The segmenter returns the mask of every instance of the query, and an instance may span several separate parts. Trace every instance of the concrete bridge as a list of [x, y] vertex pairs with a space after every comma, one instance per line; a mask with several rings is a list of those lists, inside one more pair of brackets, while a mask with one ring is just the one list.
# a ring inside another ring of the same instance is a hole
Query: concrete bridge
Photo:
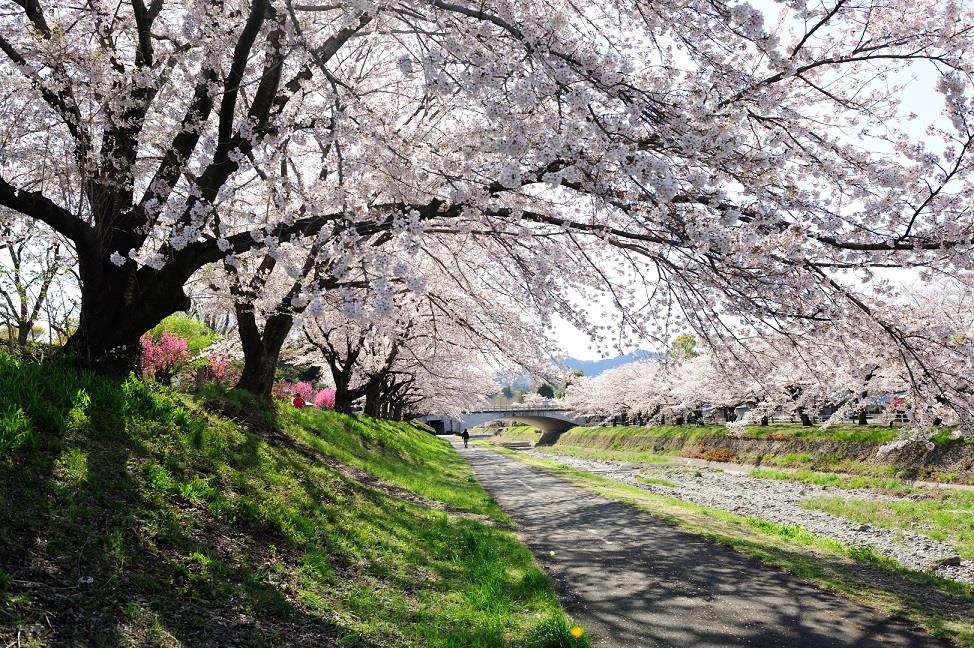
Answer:
[[511, 422], [533, 426], [541, 431], [542, 435], [539, 444], [551, 443], [563, 432], [574, 427], [596, 424], [601, 420], [595, 417], [579, 415], [571, 409], [551, 405], [514, 405], [499, 407], [491, 407], [468, 411], [459, 419], [430, 415], [420, 418], [440, 433], [458, 433], [466, 429], [481, 426], [493, 422]]

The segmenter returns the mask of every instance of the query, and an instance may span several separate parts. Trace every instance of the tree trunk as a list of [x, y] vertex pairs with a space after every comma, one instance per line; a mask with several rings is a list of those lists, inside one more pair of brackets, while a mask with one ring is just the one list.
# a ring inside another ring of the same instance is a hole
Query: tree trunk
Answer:
[[379, 418], [381, 411], [381, 406], [382, 402], [381, 397], [381, 381], [372, 380], [366, 385], [365, 392], [365, 402], [363, 414], [375, 418]]
[[858, 413], [857, 424], [860, 425], [867, 425], [867, 412], [865, 409], [861, 409]]
[[17, 343], [20, 348], [25, 348], [29, 341], [33, 328], [33, 322], [28, 320], [22, 321], [18, 327], [17, 336]]
[[263, 400], [270, 400], [274, 381], [274, 374], [276, 369], [277, 355], [264, 349], [262, 345], [255, 348], [244, 348], [244, 368], [236, 387], [249, 392]]
[[799, 409], [798, 412], [801, 422], [802, 426], [808, 427], [813, 425], [810, 417], [803, 409]]
[[354, 399], [348, 388], [347, 383], [336, 387], [334, 411], [345, 414], [351, 414], [352, 408], [352, 404]]
[[760, 422], [760, 426], [769, 426], [769, 417], [765, 416], [762, 416]]
[[156, 276], [142, 285], [132, 263], [128, 262], [121, 268], [107, 267], [96, 273], [86, 271], [82, 263], [81, 310], [78, 328], [65, 345], [65, 352], [74, 357], [81, 365], [109, 375], [124, 375], [137, 368], [141, 336], [167, 316], [175, 312], [189, 309], [190, 301], [183, 291], [184, 280], [176, 275]]
[[268, 318], [262, 335], [258, 327], [252, 306], [239, 302], [235, 305], [238, 321], [238, 329], [244, 355], [244, 368], [236, 388], [246, 390], [262, 400], [270, 401], [277, 364], [283, 345], [291, 329], [294, 320], [290, 314], [277, 313]]
[[330, 371], [335, 387], [335, 394], [334, 411], [344, 414], [351, 414], [352, 410], [352, 405], [358, 394], [353, 392], [349, 387], [352, 375], [352, 363], [347, 362], [344, 366], [338, 364], [337, 359], [329, 356], [325, 353], [326, 347], [319, 347], [328, 362]]
[[201, 393], [205, 385], [207, 377], [207, 369], [204, 365], [197, 368], [194, 380], [194, 393], [199, 394]]

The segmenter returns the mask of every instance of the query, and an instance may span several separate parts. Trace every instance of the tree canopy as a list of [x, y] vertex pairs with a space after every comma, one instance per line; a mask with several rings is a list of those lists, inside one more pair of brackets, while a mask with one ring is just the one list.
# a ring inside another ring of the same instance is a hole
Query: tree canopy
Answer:
[[[922, 278], [950, 276], [967, 286], [974, 232], [971, 192], [973, 14], [963, 3], [933, 0], [775, 1], [760, 10], [746, 3], [715, 0], [514, 1], [374, 0], [307, 5], [285, 0], [68, 4], [18, 0], [0, 18], [0, 206], [26, 222], [41, 223], [69, 242], [76, 252], [81, 295], [80, 323], [68, 346], [83, 362], [109, 370], [131, 366], [139, 338], [167, 315], [190, 307], [186, 286], [217, 267], [231, 275], [220, 289], [233, 296], [251, 362], [248, 385], [260, 391], [295, 318], [320, 294], [350, 286], [374, 291], [381, 302], [402, 285], [423, 299], [430, 272], [450, 277], [463, 292], [469, 277], [489, 278], [498, 296], [546, 324], [555, 314], [585, 329], [604, 347], [650, 338], [664, 345], [673, 330], [691, 329], [706, 343], [748, 352], [742, 341], [771, 331], [808, 345], [831, 335], [865, 335], [895, 349], [915, 399], [972, 418], [971, 336], [903, 317], [902, 296], [879, 275], [884, 269], [910, 267]], [[913, 76], [928, 82], [934, 114], [914, 116], [906, 100]], [[251, 307], [276, 269], [275, 307], [249, 324]], [[585, 305], [601, 299], [612, 306], [608, 321], [592, 318]], [[425, 263], [395, 263], [402, 255], [424, 257]]]

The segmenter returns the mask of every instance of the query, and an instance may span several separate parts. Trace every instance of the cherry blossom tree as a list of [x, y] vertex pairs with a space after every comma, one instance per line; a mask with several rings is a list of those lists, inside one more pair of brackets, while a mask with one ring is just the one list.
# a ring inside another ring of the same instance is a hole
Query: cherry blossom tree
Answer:
[[42, 334], [46, 330], [48, 341], [66, 339], [76, 312], [76, 302], [73, 297], [74, 277], [71, 272], [73, 256], [70, 247], [56, 236], [51, 236], [43, 225], [11, 218], [8, 212], [0, 223], [0, 299], [0, 320], [6, 328], [10, 342], [22, 347], [26, 346], [40, 326]]
[[[401, 418], [407, 412], [459, 413], [463, 409], [482, 401], [496, 386], [497, 373], [512, 366], [536, 368], [546, 363], [540, 350], [548, 346], [536, 324], [495, 294], [489, 301], [482, 275], [459, 272], [449, 276], [433, 273], [423, 275], [425, 282], [410, 289], [404, 282], [365, 282], [366, 288], [347, 287], [323, 295], [310, 306], [303, 320], [303, 334], [307, 343], [303, 360], [327, 365], [336, 389], [335, 410], [348, 411], [355, 400], [362, 399], [365, 414]], [[466, 290], [457, 290], [456, 282], [462, 283]]]
[[[934, 0], [779, 1], [762, 13], [745, 2], [698, 0], [587, 2], [371, 1], [309, 5], [269, 0], [208, 2], [45, 5], [39, 0], [17, 0], [0, 19], [0, 113], [22, 116], [6, 125], [0, 158], [0, 204], [65, 235], [77, 250], [82, 293], [80, 325], [69, 346], [84, 361], [124, 369], [139, 336], [167, 314], [188, 307], [184, 285], [203, 268], [296, 243], [311, 266], [328, 263], [328, 276], [341, 278], [361, 260], [370, 265], [394, 242], [426, 250], [432, 241], [474, 242], [485, 256], [497, 255], [509, 271], [529, 279], [529, 295], [541, 308], [589, 328], [604, 345], [691, 328], [714, 347], [769, 330], [797, 338], [816, 325], [877, 331], [904, 357], [926, 403], [963, 413], [970, 380], [939, 361], [931, 338], [923, 348], [880, 290], [862, 291], [854, 280], [875, 284], [875, 268], [906, 266], [957, 275], [968, 274], [974, 221], [967, 196], [971, 195], [972, 14], [963, 3]], [[912, 125], [905, 83], [914, 76], [933, 80], [938, 117]], [[582, 307], [602, 295], [619, 315], [610, 332], [589, 326]]]
[[[736, 341], [734, 345], [706, 349], [698, 356], [626, 364], [592, 378], [583, 378], [569, 388], [568, 402], [582, 412], [611, 416], [639, 414], [649, 422], [660, 422], [667, 416], [678, 422], [704, 407], [732, 411], [743, 405], [747, 411], [734, 425], [766, 423], [770, 415], [794, 416], [810, 426], [822, 410], [832, 410], [823, 424], [827, 426], [854, 418], [859, 424], [867, 424], [867, 410], [882, 401], [896, 401], [900, 406], [881, 413], [879, 420], [890, 423], [898, 408], [905, 410], [913, 434], [922, 436], [944, 425], [957, 426], [958, 433], [968, 432], [971, 405], [967, 386], [972, 372], [971, 334], [974, 330], [974, 302], [970, 288], [961, 283], [941, 285], [937, 291], [920, 289], [908, 300], [885, 305], [888, 319], [898, 321], [909, 334], [909, 345], [888, 344], [875, 320], [863, 318], [855, 329], [847, 331], [833, 327], [805, 331], [805, 338], [781, 334]], [[915, 374], [917, 366], [931, 368], [928, 374]]]

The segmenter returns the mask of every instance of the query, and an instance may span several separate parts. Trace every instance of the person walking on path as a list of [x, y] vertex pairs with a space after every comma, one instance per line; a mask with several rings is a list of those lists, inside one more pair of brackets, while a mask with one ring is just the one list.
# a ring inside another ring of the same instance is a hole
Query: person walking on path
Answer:
[[461, 437], [463, 440], [464, 448], [467, 448], [470, 435], [467, 429], [465, 428], [462, 433]]

